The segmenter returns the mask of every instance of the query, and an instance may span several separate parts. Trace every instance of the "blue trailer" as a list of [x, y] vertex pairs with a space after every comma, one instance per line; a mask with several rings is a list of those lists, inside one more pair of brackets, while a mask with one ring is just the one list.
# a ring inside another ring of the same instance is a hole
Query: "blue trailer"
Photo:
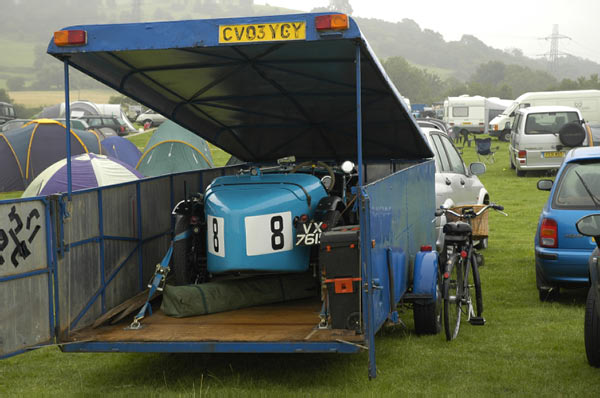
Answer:
[[[120, 185], [79, 191], [25, 201], [0, 202], [1, 229], [26, 232], [34, 240], [5, 239], [0, 254], [18, 260], [18, 266], [0, 266], [0, 296], [7, 294], [0, 312], [0, 356], [10, 356], [49, 342], [58, 342], [64, 352], [352, 353], [369, 349], [369, 377], [375, 377], [375, 334], [386, 322], [399, 323], [398, 305], [412, 304], [417, 333], [437, 333], [440, 325], [439, 273], [433, 222], [435, 207], [433, 154], [418, 127], [354, 21], [345, 15], [316, 13], [262, 17], [105, 25], [72, 26], [55, 33], [47, 52], [65, 64], [65, 104], [69, 104], [69, 68], [75, 68], [165, 116], [243, 161], [241, 165], [157, 177]], [[106, 325], [98, 322], [117, 310], [134, 306], [170, 246], [176, 221], [170, 211], [190, 192], [203, 193], [203, 215], [210, 223], [206, 234], [208, 265], [211, 273], [246, 270], [283, 271], [293, 262], [292, 271], [312, 271], [328, 295], [356, 293], [357, 301], [351, 327], [333, 327], [320, 292], [306, 299], [183, 318], [168, 317], [157, 307], [141, 321], [142, 329], [127, 328], [134, 314]], [[357, 277], [323, 280], [315, 259], [330, 252], [330, 246], [307, 240], [301, 233], [305, 217], [310, 226], [321, 208], [339, 211], [348, 231], [356, 231], [356, 258]], [[256, 226], [266, 222], [266, 249]], [[9, 299], [35, 291], [24, 303]], [[21, 208], [27, 229], [15, 222]], [[35, 328], [24, 314], [36, 314]], [[297, 245], [284, 246], [290, 236], [297, 241]], [[34, 253], [26, 248], [38, 242]]]

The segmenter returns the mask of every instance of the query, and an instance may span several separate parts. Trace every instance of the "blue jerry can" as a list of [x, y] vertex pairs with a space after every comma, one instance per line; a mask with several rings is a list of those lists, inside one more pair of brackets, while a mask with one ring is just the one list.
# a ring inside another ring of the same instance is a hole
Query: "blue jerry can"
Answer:
[[319, 202], [327, 194], [320, 180], [312, 174], [271, 174], [230, 176], [218, 177], [207, 187], [205, 195], [205, 208], [207, 224], [207, 256], [208, 272], [215, 273], [238, 271], [301, 272], [308, 268], [310, 248], [305, 246], [295, 246], [296, 232], [294, 219], [305, 214], [312, 218]]

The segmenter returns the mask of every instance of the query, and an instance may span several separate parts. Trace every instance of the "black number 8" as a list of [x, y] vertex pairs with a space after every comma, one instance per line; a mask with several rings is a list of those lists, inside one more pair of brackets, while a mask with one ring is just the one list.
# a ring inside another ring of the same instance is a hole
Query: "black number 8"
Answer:
[[284, 236], [282, 232], [283, 230], [283, 220], [282, 216], [276, 216], [271, 218], [270, 223], [272, 233], [271, 240], [272, 250], [280, 250], [284, 248]]
[[213, 218], [212, 226], [213, 232], [213, 245], [214, 251], [218, 253], [219, 251], [218, 229], [218, 223], [216, 218]]

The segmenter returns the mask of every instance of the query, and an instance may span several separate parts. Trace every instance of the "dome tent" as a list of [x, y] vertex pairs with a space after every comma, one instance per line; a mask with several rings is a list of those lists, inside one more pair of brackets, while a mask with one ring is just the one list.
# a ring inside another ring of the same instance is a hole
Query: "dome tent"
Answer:
[[[0, 171], [0, 191], [13, 191], [24, 190], [35, 177], [53, 163], [66, 157], [65, 133], [66, 127], [61, 123], [53, 120], [39, 119], [29, 122], [20, 128], [0, 134]], [[71, 155], [91, 152], [101, 153], [100, 138], [91, 131], [71, 130]]]
[[171, 121], [166, 121], [158, 128], [149, 141], [145, 148], [136, 168], [145, 176], [155, 176], [186, 171], [204, 169], [213, 167], [213, 162], [209, 147], [206, 141], [195, 134]]
[[[75, 155], [71, 157], [71, 167], [72, 187], [73, 191], [84, 189], [121, 183], [143, 178], [143, 176], [132, 167], [123, 162], [108, 157], [104, 155], [90, 154]], [[55, 193], [67, 191], [67, 160], [63, 159], [53, 164], [37, 176], [31, 183], [23, 193], [21, 197], [46, 196]]]
[[141, 156], [141, 153], [137, 147], [130, 140], [117, 136], [111, 136], [113, 137], [108, 137], [101, 141], [102, 149], [102, 153], [110, 157], [121, 161], [135, 168], [138, 163]]

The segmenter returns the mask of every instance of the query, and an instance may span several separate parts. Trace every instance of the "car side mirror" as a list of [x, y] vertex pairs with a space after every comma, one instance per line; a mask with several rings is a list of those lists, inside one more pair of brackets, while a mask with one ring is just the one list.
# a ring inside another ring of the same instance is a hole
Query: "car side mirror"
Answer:
[[553, 185], [553, 181], [551, 180], [545, 179], [543, 180], [539, 180], [537, 183], [537, 189], [540, 190], [545, 191], [549, 191], [551, 190]]
[[[591, 236], [596, 238], [600, 238], [600, 214], [590, 214], [583, 217], [576, 222], [576, 228], [579, 233], [586, 236]], [[597, 246], [599, 243], [599, 239], [596, 239]]]
[[474, 162], [469, 165], [469, 169], [472, 175], [481, 175], [485, 173], [486, 171], [486, 167], [484, 163], [478, 162]]

